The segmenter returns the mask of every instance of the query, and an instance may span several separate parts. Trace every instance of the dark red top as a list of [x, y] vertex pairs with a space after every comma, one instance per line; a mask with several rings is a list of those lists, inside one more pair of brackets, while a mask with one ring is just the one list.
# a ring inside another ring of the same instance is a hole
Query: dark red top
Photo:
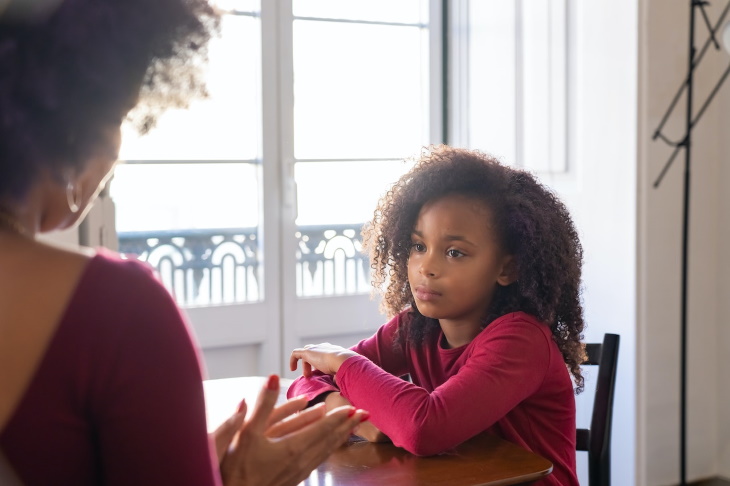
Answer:
[[136, 261], [124, 261], [112, 253], [96, 255], [89, 263], [24, 397], [0, 436], [0, 447], [25, 485], [177, 485], [220, 485], [217, 463], [207, 433], [202, 377], [198, 353], [187, 324], [167, 290], [157, 281], [149, 267]]
[[[335, 384], [330, 376], [315, 372], [313, 379], [297, 378], [288, 391], [288, 396], [307, 395], [310, 400], [326, 391], [338, 389], [355, 406], [370, 411], [370, 421], [397, 445], [419, 455], [430, 455], [444, 452], [484, 431], [489, 431], [540, 455], [554, 463], [553, 473], [534, 484], [577, 486], [575, 404], [572, 381], [559, 349], [552, 337], [550, 328], [529, 315], [521, 312], [505, 315], [492, 322], [469, 344], [453, 349], [443, 349], [440, 345], [442, 332], [420, 346], [394, 345], [396, 331], [408, 317], [404, 311], [379, 329], [376, 334], [351, 348], [362, 356], [348, 358], [338, 370]], [[410, 373], [413, 384], [398, 377]]]

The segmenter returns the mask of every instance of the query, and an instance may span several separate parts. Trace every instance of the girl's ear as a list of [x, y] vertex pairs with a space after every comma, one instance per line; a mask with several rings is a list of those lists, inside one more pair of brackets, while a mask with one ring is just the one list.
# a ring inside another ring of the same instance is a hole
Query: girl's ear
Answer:
[[517, 281], [518, 277], [518, 271], [517, 264], [515, 258], [511, 255], [506, 255], [503, 260], [501, 273], [497, 276], [497, 283], [502, 286], [507, 286]]

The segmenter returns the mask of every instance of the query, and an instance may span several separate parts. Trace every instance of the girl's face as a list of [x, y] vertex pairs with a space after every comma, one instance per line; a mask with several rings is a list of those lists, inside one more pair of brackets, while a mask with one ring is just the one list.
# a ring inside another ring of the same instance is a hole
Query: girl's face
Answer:
[[438, 319], [443, 326], [446, 321], [460, 325], [480, 326], [490, 304], [497, 285], [508, 285], [514, 281], [510, 255], [506, 255], [501, 249], [494, 229], [491, 209], [483, 202], [477, 199], [458, 195], [450, 195], [427, 203], [421, 209], [412, 236], [412, 244], [408, 261], [408, 275], [410, 287], [418, 310], [425, 316]]

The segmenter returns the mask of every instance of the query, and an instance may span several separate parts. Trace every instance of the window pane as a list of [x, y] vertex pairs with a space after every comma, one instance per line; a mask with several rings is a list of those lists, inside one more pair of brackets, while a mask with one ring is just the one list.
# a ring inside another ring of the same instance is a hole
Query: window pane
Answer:
[[557, 173], [567, 171], [566, 136], [566, 74], [567, 70], [566, 59], [566, 5], [564, 0], [556, 0], [549, 2], [526, 2], [522, 12], [522, 19], [524, 36], [523, 61], [524, 96], [523, 111], [524, 133], [524, 148], [523, 165], [533, 171]]
[[[216, 4], [227, 12], [222, 18], [221, 35], [211, 41], [209, 63], [206, 68], [207, 99], [193, 101], [187, 110], [167, 110], [158, 120], [157, 127], [141, 138], [129, 124], [123, 125], [123, 141], [120, 160], [143, 162], [118, 165], [109, 189], [116, 206], [116, 224], [121, 252], [128, 257], [148, 262], [157, 269], [163, 282], [181, 305], [189, 306], [258, 301], [263, 299], [261, 252], [259, 241], [260, 166], [255, 162], [260, 158], [261, 122], [260, 19], [257, 0], [216, 0]], [[225, 163], [207, 162], [216, 160], [229, 161]]]
[[378, 200], [400, 176], [406, 172], [412, 163], [405, 163], [399, 159], [389, 161], [327, 162], [297, 163], [295, 171], [298, 201], [298, 216], [296, 221], [298, 226], [349, 223], [361, 224], [371, 219]]
[[223, 15], [220, 38], [214, 38], [210, 45], [210, 61], [206, 77], [209, 99], [192, 101], [187, 110], [168, 110], [158, 120], [157, 127], [147, 135], [140, 137], [134, 128], [125, 123], [123, 130], [123, 143], [120, 160], [253, 160], [259, 152], [260, 129], [259, 86], [260, 35], [258, 18], [247, 16]]
[[379, 158], [404, 157], [416, 152], [427, 139], [428, 115], [428, 88], [427, 33], [425, 28], [312, 21], [294, 21], [294, 99], [295, 157], [302, 159]]
[[516, 164], [516, 92], [517, 86], [515, 74], [515, 6], [512, 2], [473, 0], [469, 4], [469, 90], [468, 95], [469, 145], [473, 148], [482, 150], [501, 159], [506, 163]]
[[378, 200], [390, 187], [413, 163], [400, 161], [355, 162], [325, 162], [297, 163], [295, 174], [298, 189], [297, 248], [297, 265], [296, 270], [297, 296], [302, 297], [366, 293], [370, 292], [369, 260], [362, 250], [361, 229], [363, 223], [371, 219]]
[[116, 205], [116, 226], [118, 232], [190, 229], [254, 227], [258, 225], [259, 178], [259, 166], [254, 164], [212, 163], [198, 164], [121, 164], [116, 167], [114, 178], [110, 186], [110, 193]]
[[295, 16], [373, 21], [407, 23], [428, 23], [428, 1], [422, 0], [293, 0], [293, 11]]
[[548, 15], [548, 2], [537, 2], [522, 12], [522, 23], [524, 27], [523, 57], [524, 97], [523, 110], [524, 142], [524, 150], [523, 165], [540, 170], [548, 169], [549, 159], [549, 154], [547, 150], [549, 141], [550, 111], [550, 53]]
[[242, 12], [259, 13], [259, 0], [211, 0], [210, 3], [222, 11], [233, 11]]
[[157, 269], [163, 282], [179, 303], [186, 306], [258, 301], [262, 299], [261, 260], [258, 230], [259, 166], [251, 164], [208, 164], [122, 164], [117, 167], [110, 188], [110, 194], [116, 204], [120, 252], [130, 258], [136, 258], [149, 263]]
[[470, 146], [490, 153], [509, 163], [518, 165], [537, 172], [564, 173], [567, 169], [566, 138], [567, 107], [567, 55], [567, 7], [564, 0], [556, 0], [549, 2], [481, 0], [470, 0], [469, 5], [469, 76], [468, 101]]

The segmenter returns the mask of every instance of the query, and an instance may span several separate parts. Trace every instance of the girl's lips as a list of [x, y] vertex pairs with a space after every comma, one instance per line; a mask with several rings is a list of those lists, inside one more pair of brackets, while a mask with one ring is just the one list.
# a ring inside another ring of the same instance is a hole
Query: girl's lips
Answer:
[[415, 296], [418, 300], [425, 301], [430, 301], [436, 299], [442, 295], [425, 287], [418, 286], [415, 290]]

